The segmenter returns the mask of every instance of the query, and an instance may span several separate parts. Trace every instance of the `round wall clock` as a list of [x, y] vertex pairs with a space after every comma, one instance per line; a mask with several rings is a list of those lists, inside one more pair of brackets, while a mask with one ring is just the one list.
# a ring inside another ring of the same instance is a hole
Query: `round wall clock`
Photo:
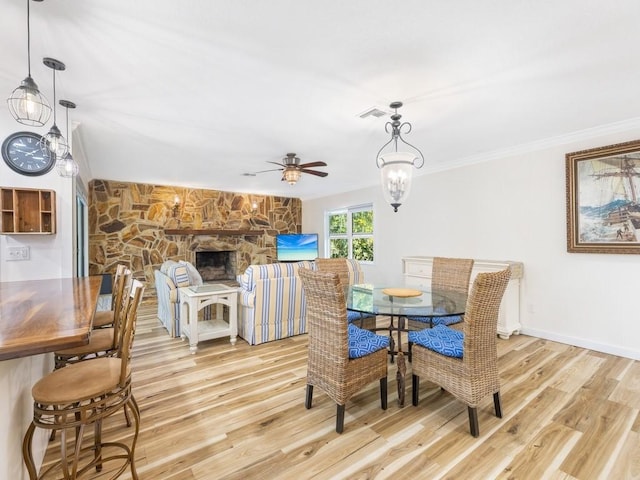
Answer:
[[7, 165], [13, 170], [21, 174], [31, 176], [36, 176], [45, 174], [51, 170], [55, 163], [55, 156], [50, 154], [46, 148], [42, 148], [40, 142], [42, 136], [34, 132], [25, 131], [11, 134], [4, 141], [2, 145], [2, 156]]

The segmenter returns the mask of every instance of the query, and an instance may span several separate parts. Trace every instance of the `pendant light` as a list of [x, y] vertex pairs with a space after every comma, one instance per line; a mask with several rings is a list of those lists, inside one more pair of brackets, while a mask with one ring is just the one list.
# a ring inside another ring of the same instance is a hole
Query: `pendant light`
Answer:
[[15, 120], [20, 123], [25, 125], [39, 127], [44, 126], [49, 120], [51, 113], [51, 108], [47, 100], [40, 92], [37, 85], [31, 76], [30, 63], [30, 0], [27, 0], [27, 42], [28, 76], [21, 83], [11, 94], [7, 100], [8, 109]]
[[[401, 116], [396, 110], [402, 106], [402, 102], [392, 102], [389, 107], [396, 111], [391, 117], [392, 122], [386, 122], [385, 131], [391, 134], [391, 138], [378, 152], [376, 159], [376, 165], [381, 171], [382, 188], [385, 199], [393, 208], [396, 213], [399, 207], [406, 199], [410, 191], [413, 168], [421, 168], [424, 164], [424, 156], [419, 149], [405, 141], [402, 137], [403, 128], [407, 134], [411, 132], [412, 126], [407, 122], [400, 123]], [[400, 147], [408, 151], [398, 151], [398, 140], [402, 143]], [[392, 150], [385, 153], [382, 151], [391, 144]]]
[[63, 158], [68, 151], [68, 145], [66, 140], [62, 135], [56, 124], [56, 86], [55, 81], [56, 75], [56, 71], [62, 71], [66, 68], [64, 63], [53, 58], [45, 57], [42, 62], [53, 71], [53, 124], [47, 134], [42, 137], [41, 142], [42, 147], [47, 149], [51, 154], [55, 154], [58, 159]]
[[[76, 161], [74, 160], [70, 151], [68, 151], [62, 158], [57, 161], [56, 168], [60, 176], [65, 177], [73, 177], [77, 175], [79, 171], [79, 167]], [[66, 108], [66, 127], [67, 139], [71, 139], [71, 133], [69, 127], [69, 108], [73, 109], [76, 108], [76, 104], [67, 100], [60, 100], [59, 104]]]

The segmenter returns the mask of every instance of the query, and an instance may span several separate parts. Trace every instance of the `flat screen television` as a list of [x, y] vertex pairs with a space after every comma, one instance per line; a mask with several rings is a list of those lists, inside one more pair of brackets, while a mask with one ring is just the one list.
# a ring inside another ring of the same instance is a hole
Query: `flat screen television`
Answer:
[[291, 262], [305, 260], [315, 260], [318, 256], [319, 249], [318, 246], [318, 234], [306, 234], [276, 234], [276, 241], [277, 260], [283, 262]]

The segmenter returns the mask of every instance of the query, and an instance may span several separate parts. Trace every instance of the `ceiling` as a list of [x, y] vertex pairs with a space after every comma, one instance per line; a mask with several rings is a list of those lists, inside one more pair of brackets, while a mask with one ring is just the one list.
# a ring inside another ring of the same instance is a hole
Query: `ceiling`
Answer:
[[[360, 118], [358, 114], [374, 106], [387, 110], [392, 100], [405, 102], [399, 113], [414, 126], [406, 140], [422, 149], [426, 160], [420, 175], [477, 160], [491, 154], [600, 126], [638, 120], [640, 109], [640, 1], [624, 0], [609, 3], [598, 0], [406, 0], [399, 2], [376, 0], [255, 0], [178, 2], [163, 0], [49, 0], [31, 3], [31, 70], [41, 90], [52, 102], [52, 71], [41, 64], [44, 56], [65, 61], [67, 70], [56, 74], [57, 97], [74, 101], [79, 107], [69, 114], [77, 133], [73, 139], [86, 155], [91, 178], [95, 178], [289, 196], [309, 199], [378, 184], [380, 175], [374, 164], [377, 151], [389, 138], [384, 129], [388, 116]], [[26, 75], [26, 0], [0, 0], [1, 91], [6, 98]], [[242, 174], [276, 167], [267, 161], [279, 161], [288, 152], [296, 152], [303, 162], [327, 161], [326, 179], [307, 175], [293, 187], [281, 181], [277, 171], [248, 176]], [[58, 106], [58, 126], [66, 133], [64, 110]], [[0, 116], [10, 115], [2, 101]], [[17, 132], [26, 127], [10, 121]]]

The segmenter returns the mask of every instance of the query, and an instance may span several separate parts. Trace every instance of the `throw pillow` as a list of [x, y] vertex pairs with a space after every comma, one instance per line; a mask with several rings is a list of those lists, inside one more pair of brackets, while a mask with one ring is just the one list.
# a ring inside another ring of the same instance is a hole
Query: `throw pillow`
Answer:
[[201, 276], [197, 270], [194, 265], [189, 262], [183, 261], [179, 261], [179, 265], [180, 264], [186, 267], [189, 278], [190, 284], [192, 286], [198, 286], [204, 284]]

